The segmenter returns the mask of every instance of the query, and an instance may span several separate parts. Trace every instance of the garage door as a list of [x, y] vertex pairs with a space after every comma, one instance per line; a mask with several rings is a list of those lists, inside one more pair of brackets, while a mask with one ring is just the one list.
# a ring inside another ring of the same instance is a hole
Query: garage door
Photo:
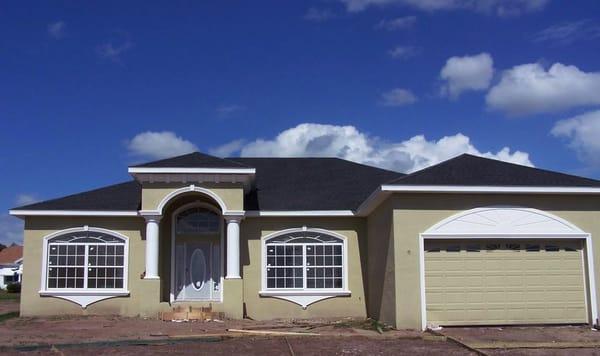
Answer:
[[585, 280], [584, 275], [582, 242], [578, 240], [562, 241], [555, 240], [539, 241], [496, 240], [425, 240], [425, 265], [426, 307], [428, 323], [436, 325], [487, 325], [587, 323]]

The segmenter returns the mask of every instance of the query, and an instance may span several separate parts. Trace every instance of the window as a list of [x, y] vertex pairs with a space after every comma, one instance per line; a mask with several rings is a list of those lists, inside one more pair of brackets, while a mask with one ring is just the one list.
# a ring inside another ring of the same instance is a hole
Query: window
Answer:
[[343, 239], [326, 233], [322, 231], [310, 230], [303, 230], [298, 232], [286, 233], [271, 238], [265, 241], [265, 250], [266, 266], [264, 266], [266, 287], [267, 290], [296, 290], [305, 291], [328, 290], [342, 290], [345, 286], [345, 269], [344, 262], [345, 244]]
[[199, 207], [186, 210], [177, 215], [176, 228], [176, 233], [181, 234], [204, 233], [218, 233], [220, 228], [220, 221], [219, 215], [209, 210]]
[[66, 233], [47, 240], [46, 290], [85, 290], [89, 291], [108, 290], [123, 290], [126, 286], [126, 264], [127, 260], [126, 247], [126, 239], [102, 232], [88, 230]]

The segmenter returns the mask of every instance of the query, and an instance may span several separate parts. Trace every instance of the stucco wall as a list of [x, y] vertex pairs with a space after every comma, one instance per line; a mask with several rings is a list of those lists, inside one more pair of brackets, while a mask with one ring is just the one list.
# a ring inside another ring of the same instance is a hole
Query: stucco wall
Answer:
[[[244, 300], [247, 315], [253, 319], [260, 320], [279, 318], [308, 318], [331, 317], [366, 317], [365, 288], [363, 282], [366, 272], [366, 232], [364, 219], [342, 217], [340, 218], [246, 218], [241, 225], [241, 256]], [[308, 306], [304, 311], [301, 306], [288, 301], [269, 297], [258, 296], [261, 288], [261, 238], [276, 231], [293, 228], [299, 228], [304, 227], [326, 229], [341, 234], [347, 238], [348, 268], [348, 288], [352, 293], [347, 297], [336, 297], [320, 301]]]
[[441, 220], [463, 211], [479, 207], [498, 205], [512, 205], [539, 209], [555, 215], [568, 221], [591, 234], [593, 239], [594, 265], [598, 266], [600, 262], [600, 198], [593, 196], [566, 196], [500, 195], [405, 194], [392, 196], [388, 199], [390, 206], [393, 210], [396, 277], [396, 325], [400, 328], [421, 328], [421, 311], [419, 265], [419, 250], [418, 239], [419, 235]]
[[[237, 184], [229, 183], [208, 183], [200, 184], [196, 183], [195, 186], [208, 189], [217, 195], [225, 204], [228, 210], [243, 210], [244, 196], [243, 188], [241, 183]], [[159, 204], [168, 194], [177, 189], [182, 188], [189, 187], [191, 184], [177, 183], [144, 183], [142, 187], [142, 210], [153, 210], [157, 208]], [[196, 193], [197, 197], [202, 194]]]
[[370, 214], [367, 220], [367, 232], [368, 240], [367, 250], [368, 254], [367, 279], [365, 279], [367, 286], [367, 304], [369, 317], [389, 324], [394, 325], [396, 321], [396, 301], [395, 278], [394, 241], [392, 211], [390, 207], [390, 201], [386, 201]]
[[[139, 277], [145, 271], [145, 241], [143, 237], [144, 226], [144, 219], [135, 217], [102, 218], [78, 217], [28, 217], [25, 222], [23, 279], [21, 299], [21, 316], [44, 315], [87, 314], [118, 314], [130, 316], [156, 316], [159, 309], [167, 306], [158, 306], [160, 280], [144, 280]], [[112, 230], [129, 237], [129, 257], [128, 280], [129, 297], [120, 297], [104, 300], [93, 304], [84, 309], [72, 302], [52, 297], [40, 297], [43, 247], [43, 237], [60, 230], [84, 226], [84, 225]]]

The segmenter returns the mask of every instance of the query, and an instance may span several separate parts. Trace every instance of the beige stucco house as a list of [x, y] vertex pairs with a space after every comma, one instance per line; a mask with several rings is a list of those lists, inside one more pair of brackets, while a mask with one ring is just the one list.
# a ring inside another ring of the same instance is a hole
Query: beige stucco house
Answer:
[[13, 209], [11, 214], [24, 219], [24, 262], [21, 310], [23, 316], [70, 314], [113, 314], [154, 317], [177, 306], [210, 306], [232, 318], [250, 317], [254, 319], [333, 317], [371, 317], [402, 328], [422, 329], [430, 325], [466, 325], [596, 323], [598, 316], [596, 266], [600, 265], [600, 181], [464, 155], [408, 175], [332, 158], [218, 158], [198, 153], [191, 154], [130, 167], [132, 181]]

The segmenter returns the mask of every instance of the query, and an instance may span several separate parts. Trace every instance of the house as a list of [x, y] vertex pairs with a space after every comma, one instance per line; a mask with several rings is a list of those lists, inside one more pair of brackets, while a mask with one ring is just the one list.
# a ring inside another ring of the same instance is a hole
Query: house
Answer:
[[199, 152], [129, 167], [131, 181], [13, 209], [10, 214], [24, 219], [24, 257], [28, 264], [23, 272], [21, 315], [110, 314], [153, 317], [176, 306], [209, 307], [231, 318], [250, 317], [257, 320], [278, 318], [371, 317], [401, 328], [423, 329], [429, 325], [475, 325], [597, 323], [598, 313], [596, 267], [600, 262], [600, 181], [478, 157], [466, 154], [407, 175], [334, 158], [216, 158]]
[[6, 289], [7, 286], [12, 283], [21, 283], [23, 254], [23, 247], [15, 244], [5, 248], [0, 251], [0, 289]]

